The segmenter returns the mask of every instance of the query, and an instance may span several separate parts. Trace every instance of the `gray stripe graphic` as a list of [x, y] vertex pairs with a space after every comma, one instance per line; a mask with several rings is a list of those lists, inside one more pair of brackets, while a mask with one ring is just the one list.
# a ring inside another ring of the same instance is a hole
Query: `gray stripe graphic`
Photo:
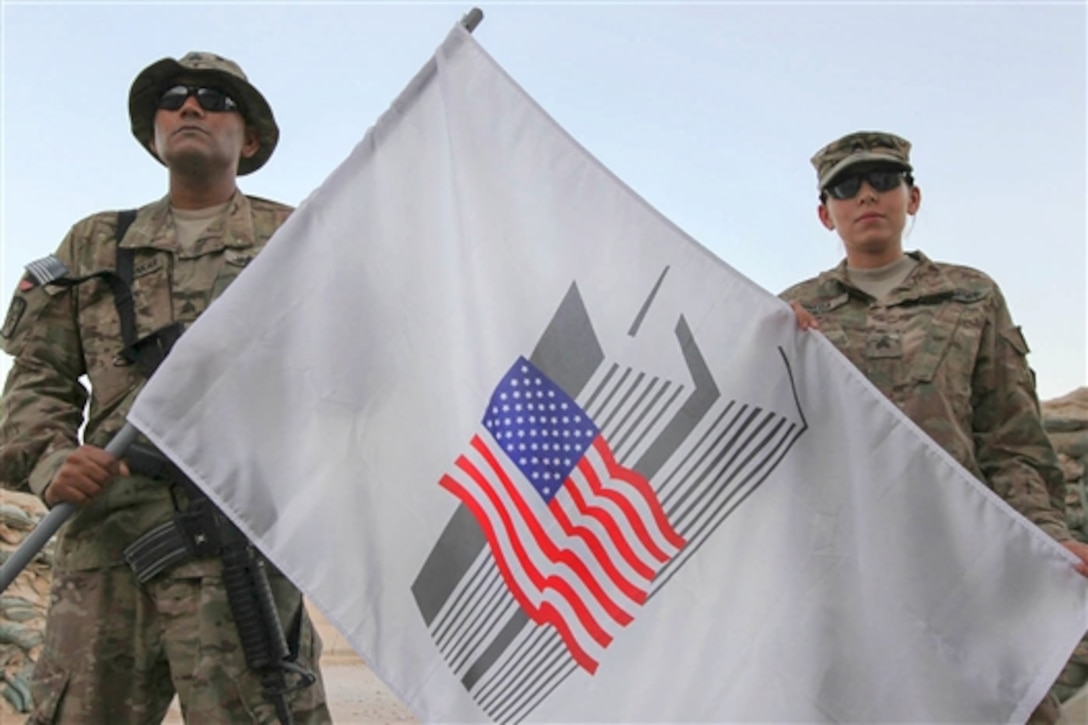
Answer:
[[[584, 410], [592, 416], [592, 411], [596, 402], [597, 396], [603, 394], [607, 396], [613, 376], [618, 372], [619, 366], [613, 363], [608, 369], [603, 379], [599, 385], [595, 386], [585, 402], [581, 404]], [[572, 397], [579, 397], [571, 393]]]
[[[660, 408], [647, 422], [645, 427], [634, 440], [629, 448], [625, 446], [616, 452], [618, 456], [622, 453], [622, 459], [627, 460], [635, 457], [634, 454], [642, 448], [645, 438], [666, 419], [666, 414], [673, 409], [677, 398], [684, 392], [684, 386], [666, 382], [662, 389], [662, 393], [672, 386], [672, 390], [665, 399], [660, 401]], [[655, 398], [654, 405], [657, 405], [659, 401]]]
[[439, 537], [438, 543], [433, 549], [412, 586], [412, 591], [424, 621], [430, 624], [446, 600], [478, 555], [486, 546], [486, 539], [474, 517], [465, 507], [459, 507]]
[[684, 403], [683, 408], [670, 422], [665, 431], [653, 442], [650, 449], [631, 467], [648, 480], [653, 480], [659, 470], [687, 438], [702, 419], [719, 395], [719, 391], [683, 316], [680, 316], [675, 332], [679, 346], [692, 377], [695, 389]]
[[639, 311], [631, 327], [628, 332], [628, 336], [635, 337], [638, 331], [669, 270], [669, 266], [665, 266], [648, 297]]
[[624, 449], [624, 444], [631, 435], [645, 426], [645, 417], [653, 403], [665, 390], [667, 384], [662, 386], [654, 398], [650, 397], [658, 386], [659, 378], [654, 377], [640, 386], [636, 399], [632, 401], [630, 412], [625, 417], [625, 425], [617, 426], [616, 431], [609, 438], [612, 449], [618, 456]]

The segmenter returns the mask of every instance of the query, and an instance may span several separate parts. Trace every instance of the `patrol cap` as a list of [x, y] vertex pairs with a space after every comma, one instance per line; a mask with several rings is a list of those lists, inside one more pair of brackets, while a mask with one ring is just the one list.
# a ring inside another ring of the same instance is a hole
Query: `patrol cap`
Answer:
[[198, 79], [206, 78], [227, 93], [237, 102], [246, 122], [257, 130], [260, 146], [252, 157], [239, 159], [238, 175], [244, 175], [259, 169], [270, 157], [278, 141], [279, 131], [269, 104], [259, 91], [251, 84], [238, 64], [224, 57], [208, 52], [189, 52], [180, 59], [164, 58], [148, 66], [133, 81], [129, 95], [129, 112], [132, 132], [142, 147], [161, 163], [161, 159], [150, 150], [149, 144], [154, 134], [153, 121], [160, 95], [169, 87], [174, 79], [183, 74]]
[[810, 159], [818, 174], [818, 189], [822, 192], [832, 180], [848, 168], [860, 164], [889, 163], [910, 172], [912, 168], [909, 160], [910, 142], [891, 133], [872, 131], [859, 131], [847, 135], [823, 147]]

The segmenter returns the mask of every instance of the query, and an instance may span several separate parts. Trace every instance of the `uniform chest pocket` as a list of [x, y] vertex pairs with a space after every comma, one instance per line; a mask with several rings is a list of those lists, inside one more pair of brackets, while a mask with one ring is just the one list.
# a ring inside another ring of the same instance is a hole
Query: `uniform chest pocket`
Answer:
[[[140, 383], [143, 378], [124, 353], [126, 342], [123, 337], [118, 302], [112, 287], [104, 282], [80, 285], [80, 327], [86, 367], [92, 390], [92, 408], [98, 410], [111, 407]], [[172, 321], [172, 310], [168, 264], [162, 253], [137, 251], [133, 263], [133, 278], [130, 288], [135, 339], [139, 339], [154, 331], [168, 326]]]
[[254, 254], [228, 251], [224, 256], [222, 264], [212, 286], [211, 299], [215, 299], [222, 294], [252, 260]]
[[[835, 347], [841, 353], [857, 368], [865, 370], [864, 350], [856, 344], [851, 344], [852, 337], [842, 326], [831, 320], [820, 320], [820, 331]], [[852, 339], [857, 340], [856, 335]]]
[[836, 325], [828, 325], [821, 322], [819, 330], [838, 350], [843, 351], [848, 347], [848, 339], [844, 330]]
[[174, 319], [169, 264], [163, 253], [154, 253], [145, 255], [137, 252], [133, 266], [132, 296], [137, 338], [141, 338], [171, 324]]
[[942, 362], [947, 355], [959, 327], [963, 309], [963, 305], [946, 303], [942, 305], [932, 317], [924, 323], [921, 342], [914, 353], [909, 372], [909, 378], [917, 382], [928, 383], [934, 380]]

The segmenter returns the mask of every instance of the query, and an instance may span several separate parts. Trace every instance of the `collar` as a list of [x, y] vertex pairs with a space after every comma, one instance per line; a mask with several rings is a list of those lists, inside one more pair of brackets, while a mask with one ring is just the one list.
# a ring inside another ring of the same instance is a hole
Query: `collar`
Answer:
[[[957, 291], [957, 286], [939, 265], [931, 260], [922, 251], [911, 251], [906, 254], [918, 262], [904, 282], [904, 286], [890, 294], [884, 301], [887, 306], [926, 298], [950, 295]], [[837, 297], [844, 293], [869, 297], [850, 281], [847, 275], [847, 264], [844, 258], [836, 267], [821, 274], [818, 278], [819, 294], [823, 297]]]
[[[205, 232], [199, 247], [200, 255], [225, 248], [246, 248], [255, 245], [255, 238], [250, 200], [236, 188], [223, 215], [211, 223]], [[168, 195], [157, 201], [140, 208], [133, 223], [120, 246], [126, 248], [150, 248], [173, 252], [177, 251], [174, 223]]]

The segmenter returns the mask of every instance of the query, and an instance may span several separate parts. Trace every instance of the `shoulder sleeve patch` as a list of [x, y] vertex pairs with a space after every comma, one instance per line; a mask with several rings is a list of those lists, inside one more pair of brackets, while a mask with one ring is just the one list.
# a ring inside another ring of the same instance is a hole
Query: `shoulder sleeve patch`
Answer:
[[[26, 276], [23, 282], [30, 281], [37, 285], [43, 285], [67, 277], [69, 271], [67, 267], [60, 259], [53, 255], [36, 260], [26, 265]], [[24, 289], [21, 284], [20, 289]]]
[[6, 339], [10, 339], [18, 327], [20, 321], [25, 313], [27, 305], [26, 301], [20, 296], [15, 296], [12, 300], [5, 317], [3, 325], [0, 329], [0, 337]]

